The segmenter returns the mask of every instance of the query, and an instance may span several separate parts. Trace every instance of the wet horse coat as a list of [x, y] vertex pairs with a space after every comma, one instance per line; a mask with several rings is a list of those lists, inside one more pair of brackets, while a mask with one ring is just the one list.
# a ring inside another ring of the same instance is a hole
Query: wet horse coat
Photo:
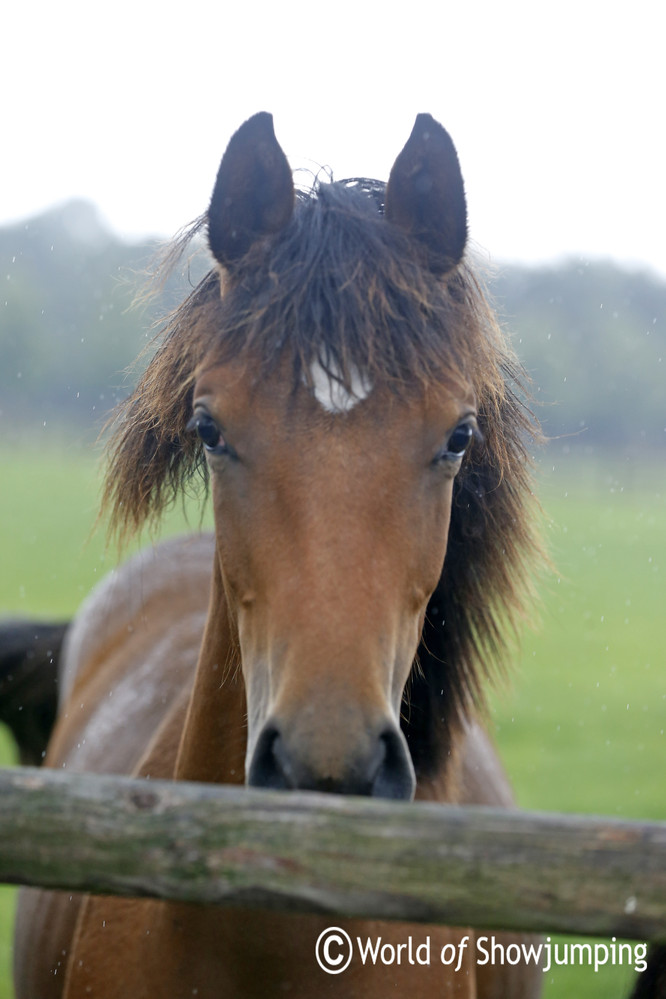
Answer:
[[[59, 721], [48, 752], [47, 765], [149, 776], [441, 801], [510, 803], [510, 791], [487, 738], [473, 718], [485, 673], [529, 595], [529, 569], [541, 551], [528, 512], [530, 495], [524, 436], [532, 424], [511, 386], [516, 364], [465, 261], [466, 209], [457, 155], [448, 134], [429, 116], [421, 114], [385, 188], [370, 180], [325, 185], [298, 197], [268, 114], [253, 117], [234, 136], [223, 159], [206, 220], [210, 246], [219, 263], [172, 318], [160, 347], [121, 416], [112, 444], [106, 500], [120, 529], [137, 527], [161, 509], [205, 459], [215, 514], [215, 536], [172, 541], [127, 563], [93, 595], [69, 634]], [[65, 897], [31, 890], [22, 899], [17, 930], [16, 977], [18, 999], [96, 996], [381, 996], [526, 996], [538, 993], [533, 969], [476, 967], [470, 948], [459, 969], [352, 965], [342, 976], [325, 976], [314, 959], [315, 940], [331, 919], [134, 900]], [[401, 944], [411, 932], [405, 925], [344, 922], [348, 932]], [[465, 929], [432, 927], [433, 952], [460, 941]]]

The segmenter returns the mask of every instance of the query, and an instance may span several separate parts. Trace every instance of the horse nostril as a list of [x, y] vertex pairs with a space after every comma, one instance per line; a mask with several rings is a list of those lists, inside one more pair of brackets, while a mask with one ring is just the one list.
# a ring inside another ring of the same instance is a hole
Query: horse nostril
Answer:
[[414, 794], [416, 783], [414, 768], [403, 737], [399, 731], [392, 728], [387, 728], [380, 737], [380, 741], [383, 745], [383, 755], [372, 781], [371, 796], [376, 797], [397, 800], [411, 800]]
[[282, 790], [295, 787], [294, 781], [289, 778], [289, 768], [286, 762], [280, 732], [276, 727], [268, 726], [262, 731], [254, 751], [249, 769], [247, 782], [249, 786], [261, 788]]

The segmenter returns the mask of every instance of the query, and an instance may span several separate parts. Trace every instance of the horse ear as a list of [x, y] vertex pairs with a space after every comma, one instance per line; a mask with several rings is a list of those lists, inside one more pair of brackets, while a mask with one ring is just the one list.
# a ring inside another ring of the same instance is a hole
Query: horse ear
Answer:
[[291, 170], [285, 155], [275, 137], [272, 115], [262, 112], [253, 116], [241, 126], [231, 139], [221, 162], [207, 215], [209, 244], [216, 259], [224, 266], [231, 265], [240, 259], [258, 239], [277, 232], [285, 226], [292, 216], [295, 196]]
[[419, 114], [409, 139], [392, 168], [386, 192], [386, 216], [394, 224], [404, 229], [429, 250], [432, 270], [443, 274], [458, 264], [462, 257], [467, 239], [467, 214], [463, 180], [455, 147], [446, 130], [428, 114]]

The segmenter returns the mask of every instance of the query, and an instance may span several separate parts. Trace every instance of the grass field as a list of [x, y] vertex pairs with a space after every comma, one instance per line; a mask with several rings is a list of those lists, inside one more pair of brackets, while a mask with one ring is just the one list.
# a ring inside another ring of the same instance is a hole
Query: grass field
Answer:
[[[544, 580], [541, 624], [525, 635], [520, 663], [509, 684], [494, 692], [490, 721], [521, 804], [528, 808], [666, 819], [666, 678], [663, 623], [666, 561], [666, 472], [662, 461], [604, 462], [584, 454], [566, 455], [552, 451], [543, 459], [540, 492], [551, 523], [547, 533], [557, 572]], [[90, 455], [64, 442], [36, 442], [0, 451], [0, 612], [68, 618], [94, 583], [113, 563], [100, 534], [87, 541], [97, 510], [95, 467]], [[618, 999], [628, 994], [632, 974], [625, 969], [557, 968], [546, 976], [546, 999]], [[0, 999], [12, 999], [9, 981], [12, 890], [0, 889]], [[8, 763], [11, 748], [0, 732], [0, 760]], [[183, 518], [178, 513], [169, 520], [169, 533], [182, 528]]]

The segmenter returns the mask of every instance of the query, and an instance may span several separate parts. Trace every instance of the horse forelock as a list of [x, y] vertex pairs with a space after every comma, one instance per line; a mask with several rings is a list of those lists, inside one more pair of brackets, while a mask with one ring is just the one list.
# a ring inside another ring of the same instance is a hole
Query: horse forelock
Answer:
[[286, 357], [291, 358], [294, 389], [303, 381], [313, 389], [312, 365], [319, 365], [351, 395], [359, 376], [370, 385], [390, 385], [395, 391], [410, 390], [416, 384], [427, 385], [448, 372], [453, 377], [469, 366], [466, 339], [452, 333], [468, 316], [459, 273], [442, 282], [425, 266], [419, 245], [383, 218], [383, 186], [373, 180], [319, 184], [312, 191], [300, 194], [292, 221], [277, 236], [258, 241], [225, 280], [221, 328], [215, 331], [210, 354], [221, 362], [249, 355], [264, 378]]
[[539, 435], [537, 424], [521, 400], [521, 370], [471, 266], [464, 262], [443, 278], [432, 273], [414, 241], [383, 218], [383, 185], [370, 180], [322, 184], [299, 196], [293, 219], [280, 234], [258, 242], [229, 274], [212, 270], [166, 323], [158, 349], [129, 399], [121, 406], [111, 444], [104, 502], [116, 529], [129, 534], [159, 515], [198, 471], [206, 474], [200, 443], [187, 432], [196, 371], [203, 364], [249, 358], [256, 378], [291, 369], [295, 392], [305, 382], [314, 392], [316, 367], [353, 396], [360, 382], [399, 393], [425, 390], [433, 383], [464, 377], [474, 387], [483, 441], [472, 446], [456, 479], [447, 554], [440, 584], [432, 598], [402, 720], [417, 769], [425, 770], [447, 743], [449, 730], [470, 707], [481, 702], [481, 681], [501, 656], [531, 600], [533, 568], [543, 557], [533, 513], [534, 503], [530, 481], [529, 440]]

